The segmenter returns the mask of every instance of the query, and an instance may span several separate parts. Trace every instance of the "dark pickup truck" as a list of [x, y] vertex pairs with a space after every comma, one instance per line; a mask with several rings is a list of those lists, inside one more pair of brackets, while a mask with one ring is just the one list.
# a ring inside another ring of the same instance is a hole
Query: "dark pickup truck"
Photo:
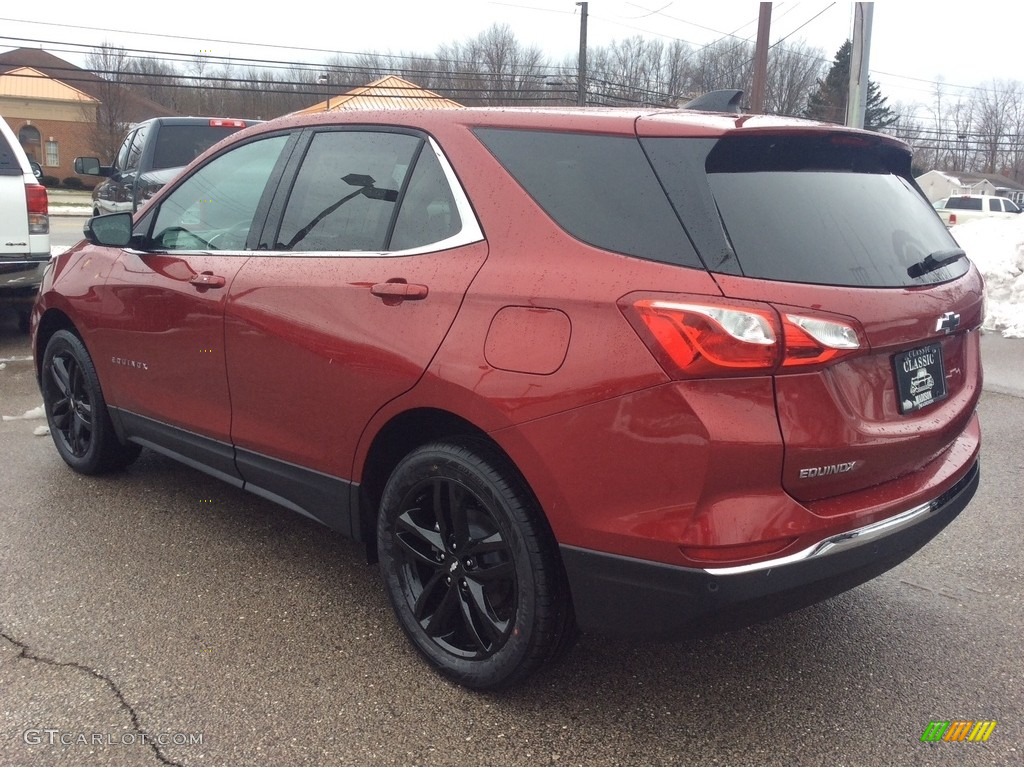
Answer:
[[112, 165], [104, 167], [96, 157], [75, 157], [75, 173], [107, 177], [93, 191], [93, 215], [125, 211], [133, 212], [202, 152], [230, 134], [261, 121], [224, 118], [192, 117], [160, 117], [141, 122], [130, 130], [121, 145]]

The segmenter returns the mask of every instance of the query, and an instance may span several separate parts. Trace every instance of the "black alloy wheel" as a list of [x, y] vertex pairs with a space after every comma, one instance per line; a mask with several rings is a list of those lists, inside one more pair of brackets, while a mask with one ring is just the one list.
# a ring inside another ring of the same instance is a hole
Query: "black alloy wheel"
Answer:
[[462, 684], [482, 689], [503, 687], [524, 677], [558, 650], [560, 639], [569, 629], [571, 611], [550, 534], [542, 523], [536, 503], [505, 459], [486, 443], [467, 445], [438, 443], [415, 450], [396, 467], [385, 489], [378, 526], [378, 545], [382, 573], [399, 622], [420, 652], [443, 673]]
[[47, 345], [43, 358], [41, 384], [46, 415], [52, 438], [60, 455], [69, 466], [82, 474], [95, 474], [127, 466], [138, 456], [141, 448], [132, 444], [122, 444], [113, 429], [93, 363], [80, 339], [68, 330], [56, 332]]

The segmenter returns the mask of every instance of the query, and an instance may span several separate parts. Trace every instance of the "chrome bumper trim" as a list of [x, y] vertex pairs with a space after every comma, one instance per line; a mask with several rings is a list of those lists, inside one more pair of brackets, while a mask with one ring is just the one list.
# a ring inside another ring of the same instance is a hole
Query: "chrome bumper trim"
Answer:
[[706, 574], [714, 576], [731, 576], [765, 571], [834, 554], [865, 545], [925, 521], [943, 507], [950, 497], [960, 490], [970, 478], [969, 474], [949, 490], [937, 498], [894, 516], [853, 530], [831, 536], [796, 553], [776, 559], [741, 565], [728, 567], [702, 569]]

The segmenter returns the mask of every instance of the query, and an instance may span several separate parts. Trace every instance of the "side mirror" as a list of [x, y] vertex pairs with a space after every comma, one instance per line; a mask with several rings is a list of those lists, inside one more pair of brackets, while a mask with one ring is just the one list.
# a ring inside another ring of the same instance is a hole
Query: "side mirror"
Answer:
[[101, 166], [98, 158], [94, 157], [76, 157], [74, 161], [74, 169], [76, 174], [91, 175], [102, 175]]
[[133, 225], [132, 214], [128, 212], [120, 212], [89, 218], [83, 227], [83, 232], [86, 238], [91, 244], [112, 247], [125, 247], [131, 242]]
[[33, 175], [38, 179], [42, 178], [43, 173], [42, 169], [39, 163], [31, 159], [30, 165]]

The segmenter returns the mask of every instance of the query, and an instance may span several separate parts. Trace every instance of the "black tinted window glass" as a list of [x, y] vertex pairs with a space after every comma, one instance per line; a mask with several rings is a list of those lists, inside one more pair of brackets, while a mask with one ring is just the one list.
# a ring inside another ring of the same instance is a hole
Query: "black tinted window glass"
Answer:
[[574, 237], [601, 248], [652, 260], [697, 267], [700, 263], [636, 138], [569, 133], [492, 129], [477, 129], [476, 135], [553, 220]]
[[165, 125], [160, 126], [154, 148], [152, 169], [174, 168], [187, 165], [207, 149], [224, 138], [238, 130], [238, 128], [206, 125]]
[[127, 135], [119, 148], [115, 163], [116, 167], [122, 170], [127, 167], [129, 152], [131, 150], [136, 132], [134, 131]]
[[165, 250], [239, 250], [244, 248], [255, 213], [264, 189], [287, 140], [287, 136], [277, 136], [241, 145], [215, 158], [195, 171], [160, 204], [153, 231], [153, 247]]
[[[726, 231], [745, 276], [794, 282], [863, 287], [892, 287], [937, 282], [960, 276], [969, 268], [965, 259], [912, 279], [907, 270], [931, 254], [957, 247], [929, 204], [908, 179], [910, 157], [895, 147], [843, 135], [728, 137], [719, 141], [706, 160], [707, 178]], [[662, 141], [686, 142], [686, 138]]]
[[124, 164], [123, 169], [127, 171], [134, 170], [138, 168], [140, 158], [142, 154], [146, 137], [148, 126], [142, 125], [135, 133]]
[[281, 250], [326, 251], [385, 251], [395, 207], [407, 175], [424, 140], [407, 134], [354, 131], [334, 131], [315, 134], [304, 158], [288, 199], [275, 248]]
[[388, 250], [404, 250], [428, 245], [455, 235], [461, 230], [461, 220], [441, 165], [431, 147], [427, 145], [423, 149], [417, 161], [404, 196]]
[[952, 197], [947, 200], [946, 207], [948, 209], [970, 210], [979, 211], [983, 210], [981, 198], [957, 197]]

